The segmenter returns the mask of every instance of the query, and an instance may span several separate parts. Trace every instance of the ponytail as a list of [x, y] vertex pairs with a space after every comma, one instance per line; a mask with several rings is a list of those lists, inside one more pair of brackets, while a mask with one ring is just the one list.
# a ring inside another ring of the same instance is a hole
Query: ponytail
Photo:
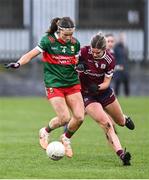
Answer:
[[59, 17], [55, 17], [57, 18], [52, 19], [51, 24], [49, 28], [46, 32], [46, 33], [53, 34], [58, 30], [58, 25], [57, 25], [59, 20], [61, 19]]

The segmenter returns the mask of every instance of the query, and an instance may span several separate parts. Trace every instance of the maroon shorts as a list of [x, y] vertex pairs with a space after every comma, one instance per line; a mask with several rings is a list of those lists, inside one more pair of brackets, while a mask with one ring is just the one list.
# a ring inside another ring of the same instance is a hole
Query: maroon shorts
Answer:
[[109, 88], [105, 90], [102, 94], [96, 95], [93, 96], [87, 93], [86, 94], [82, 94], [84, 102], [85, 107], [86, 107], [90, 104], [94, 102], [100, 103], [102, 106], [103, 107], [105, 107], [113, 102], [114, 102], [115, 98], [115, 95], [113, 89], [109, 87]]
[[80, 84], [78, 84], [68, 87], [63, 87], [55, 88], [57, 87], [46, 88], [46, 94], [48, 99], [50, 99], [54, 97], [64, 97], [68, 95], [74, 94], [80, 92], [81, 88]]

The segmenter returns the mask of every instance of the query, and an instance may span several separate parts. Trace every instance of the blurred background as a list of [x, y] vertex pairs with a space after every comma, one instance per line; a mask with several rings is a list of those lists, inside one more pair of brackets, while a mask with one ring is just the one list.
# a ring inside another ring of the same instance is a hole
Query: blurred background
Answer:
[[[112, 33], [117, 41], [118, 39], [119, 33], [123, 32], [125, 35], [125, 45], [128, 49], [128, 66], [130, 85], [130, 96], [149, 96], [149, 44], [148, 46], [149, 39], [149, 4], [148, 0], [126, 0], [122, 1], [116, 0], [0, 0], [0, 75], [0, 96], [45, 96], [42, 68], [41, 57], [36, 58], [30, 63], [16, 70], [7, 70], [3, 68], [3, 64], [13, 61], [17, 61], [19, 57], [37, 45], [43, 35], [49, 26], [52, 18], [57, 17], [69, 16], [76, 22], [76, 31], [74, 36], [80, 41], [81, 46], [90, 44], [91, 36], [100, 31], [106, 34]], [[120, 90], [120, 96], [124, 96], [123, 85]]]

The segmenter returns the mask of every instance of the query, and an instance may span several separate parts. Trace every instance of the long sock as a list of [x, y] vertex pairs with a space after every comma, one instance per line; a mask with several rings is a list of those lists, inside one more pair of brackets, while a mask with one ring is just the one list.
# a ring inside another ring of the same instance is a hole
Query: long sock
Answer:
[[53, 129], [50, 128], [49, 125], [44, 129], [49, 133], [50, 133]]
[[68, 138], [71, 138], [72, 136], [75, 132], [76, 131], [73, 132], [69, 130], [66, 128], [65, 132], [65, 136]]
[[124, 150], [120, 149], [122, 150], [119, 150], [115, 153], [121, 158], [119, 159], [123, 159], [124, 155]]

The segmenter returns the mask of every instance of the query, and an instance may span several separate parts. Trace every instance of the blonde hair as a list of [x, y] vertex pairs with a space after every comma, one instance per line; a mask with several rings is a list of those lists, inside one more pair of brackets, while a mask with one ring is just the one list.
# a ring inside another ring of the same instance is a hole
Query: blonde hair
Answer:
[[103, 50], [106, 49], [106, 41], [105, 37], [102, 32], [98, 32], [97, 34], [92, 37], [91, 42], [91, 46], [92, 48], [103, 49]]

